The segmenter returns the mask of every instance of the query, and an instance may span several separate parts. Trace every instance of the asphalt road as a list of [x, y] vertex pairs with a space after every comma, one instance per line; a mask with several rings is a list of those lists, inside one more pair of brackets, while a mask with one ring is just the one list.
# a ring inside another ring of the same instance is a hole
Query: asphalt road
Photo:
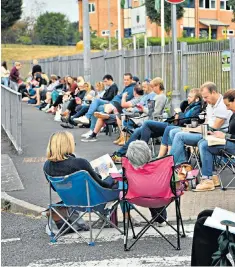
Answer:
[[[22, 111], [23, 115], [23, 127], [22, 132], [23, 154], [19, 156], [9, 143], [6, 137], [2, 130], [2, 154], [9, 154], [13, 161], [18, 172], [25, 189], [23, 190], [8, 192], [12, 196], [24, 200], [30, 203], [44, 207], [47, 207], [49, 198], [48, 191], [48, 185], [43, 173], [43, 165], [45, 161], [47, 143], [52, 133], [60, 130], [64, 130], [60, 125], [60, 123], [53, 120], [53, 115], [45, 113], [32, 106], [30, 106], [24, 103]], [[111, 154], [120, 147], [114, 145], [112, 141], [116, 139], [117, 134], [114, 134], [110, 137], [102, 133], [98, 137], [98, 142], [88, 143], [81, 142], [81, 135], [90, 129], [84, 128], [81, 129], [77, 128], [70, 130], [74, 135], [76, 144], [76, 155], [91, 160], [95, 159], [107, 153]]]
[[[186, 238], [181, 239], [181, 251], [175, 250], [167, 243], [159, 237], [146, 237], [142, 239], [128, 252], [124, 252], [123, 247], [123, 240], [121, 236], [117, 238], [112, 238], [106, 234], [107, 241], [97, 242], [94, 247], [89, 247], [84, 243], [78, 242], [78, 239], [67, 236], [64, 241], [53, 244], [49, 243], [49, 238], [45, 233], [46, 219], [38, 219], [31, 217], [27, 217], [23, 215], [2, 212], [2, 225], [1, 223], [2, 235], [1, 245], [2, 253], [1, 266], [51, 266], [55, 267], [60, 266], [110, 266], [115, 267], [120, 266], [142, 266], [146, 267], [157, 266], [190, 266], [190, 260], [192, 237], [192, 230], [189, 231]], [[173, 241], [173, 236], [167, 236]], [[191, 229], [193, 229], [191, 225], [187, 226]]]

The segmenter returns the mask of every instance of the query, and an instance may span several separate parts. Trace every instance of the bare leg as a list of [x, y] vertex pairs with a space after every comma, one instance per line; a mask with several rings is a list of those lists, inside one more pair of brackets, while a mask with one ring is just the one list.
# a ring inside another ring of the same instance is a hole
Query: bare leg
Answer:
[[40, 105], [40, 99], [41, 101], [40, 96], [41, 88], [37, 88], [36, 91], [36, 97], [37, 103], [34, 105]]
[[159, 151], [158, 158], [162, 157], [166, 155], [168, 151], [168, 147], [164, 145], [161, 145]]
[[48, 104], [52, 103], [51, 102], [51, 93], [49, 92], [46, 93], [46, 98], [45, 102]]
[[104, 124], [104, 120], [102, 118], [98, 118], [93, 132], [96, 134], [99, 133]]

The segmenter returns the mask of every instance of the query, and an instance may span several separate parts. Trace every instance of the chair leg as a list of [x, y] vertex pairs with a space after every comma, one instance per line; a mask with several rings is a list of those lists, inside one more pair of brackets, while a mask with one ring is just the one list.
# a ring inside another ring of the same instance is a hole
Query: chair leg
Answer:
[[90, 235], [90, 239], [89, 246], [94, 246], [95, 244], [93, 241], [92, 232], [92, 228], [91, 213], [91, 209], [90, 207], [88, 213], [89, 211], [89, 221]]
[[178, 208], [179, 216], [182, 229], [182, 233], [181, 237], [183, 238], [186, 237], [186, 236], [183, 223], [182, 216], [180, 208], [180, 199], [179, 197]]
[[[128, 208], [128, 205], [126, 201], [124, 203], [123, 217], [124, 219], [123, 223], [124, 225], [124, 251], [129, 251], [128, 247], [127, 249], [128, 237], [129, 221], [129, 218], [126, 219], [126, 214], [125, 214]], [[127, 220], [127, 224], [126, 226], [126, 222]]]
[[180, 234], [179, 219], [179, 213], [177, 205], [178, 207], [178, 199], [175, 199], [176, 216], [177, 226], [177, 245], [176, 250], [180, 250]]
[[134, 230], [133, 224], [131, 220], [130, 211], [130, 206], [128, 203], [127, 207], [128, 205], [128, 218], [130, 222], [131, 227], [133, 235], [133, 239], [136, 239], [136, 236]]

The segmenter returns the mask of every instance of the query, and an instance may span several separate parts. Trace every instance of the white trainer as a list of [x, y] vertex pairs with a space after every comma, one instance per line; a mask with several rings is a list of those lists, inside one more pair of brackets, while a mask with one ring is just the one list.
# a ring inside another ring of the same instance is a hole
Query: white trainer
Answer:
[[89, 124], [90, 123], [89, 119], [85, 116], [83, 116], [79, 118], [75, 121], [74, 119], [75, 122], [85, 124]]
[[85, 138], [92, 134], [92, 130], [89, 130], [89, 131], [81, 135], [81, 137], [84, 137]]

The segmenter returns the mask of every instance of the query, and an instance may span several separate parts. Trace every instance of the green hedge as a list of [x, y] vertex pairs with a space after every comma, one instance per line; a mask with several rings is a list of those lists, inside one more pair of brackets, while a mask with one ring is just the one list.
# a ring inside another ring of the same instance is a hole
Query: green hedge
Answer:
[[[91, 48], [94, 50], [99, 50], [108, 49], [109, 45], [109, 43], [108, 38], [98, 37], [94, 37], [96, 38], [91, 38]], [[183, 38], [178, 38], [178, 42], [186, 42], [189, 44], [195, 44], [212, 42], [216, 42], [217, 40], [200, 39], [189, 37], [190, 38], [185, 38], [181, 37]], [[160, 46], [161, 44], [161, 38], [155, 37], [149, 37], [148, 40], [148, 45], [151, 46]], [[126, 38], [122, 39], [123, 48], [124, 47], [128, 49], [133, 49], [133, 47], [132, 38]], [[139, 37], [141, 38], [137, 38], [137, 48], [143, 48], [144, 46], [144, 37]], [[111, 38], [112, 49], [114, 50], [118, 48], [118, 40], [115, 38]], [[165, 38], [165, 43], [168, 44], [171, 40], [171, 38]]]

